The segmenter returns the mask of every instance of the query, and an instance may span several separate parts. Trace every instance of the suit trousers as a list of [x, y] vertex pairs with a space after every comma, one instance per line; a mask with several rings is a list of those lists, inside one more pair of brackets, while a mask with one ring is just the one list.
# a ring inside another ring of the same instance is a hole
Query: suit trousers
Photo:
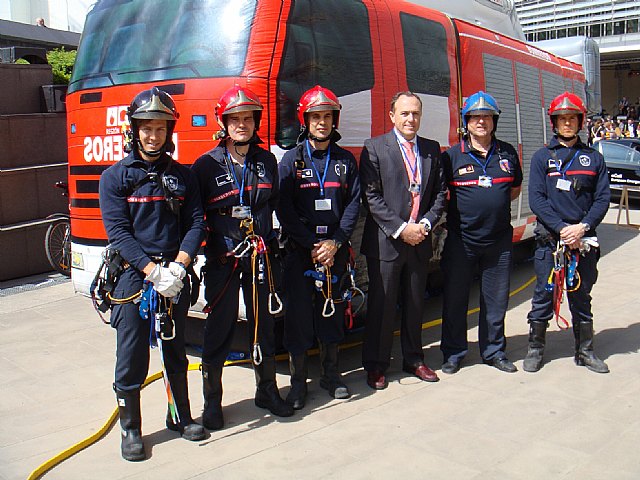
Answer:
[[[395, 261], [385, 261], [367, 256], [369, 287], [363, 349], [362, 352], [364, 369], [368, 371], [378, 370], [384, 372], [389, 369], [395, 320], [399, 301], [401, 306], [400, 335], [403, 358], [406, 364], [413, 366], [423, 362], [424, 358], [422, 347], [422, 319], [428, 267], [428, 261], [420, 258], [415, 248], [407, 247]], [[426, 241], [432, 241], [429, 237]]]
[[[139, 303], [128, 303], [113, 306], [111, 318], [111, 325], [117, 332], [116, 348], [115, 385], [119, 390], [127, 391], [140, 389], [148, 373], [150, 354], [150, 330], [152, 325], [150, 321], [142, 319], [139, 312]], [[171, 340], [163, 342], [164, 364], [168, 375], [186, 373], [188, 366], [184, 341], [184, 333], [185, 323], [190, 301], [190, 285], [188, 275], [184, 280], [185, 285], [180, 295], [178, 304], [173, 305], [172, 317], [175, 328], [175, 337]], [[144, 278], [144, 274], [129, 266], [121, 275], [114, 289], [113, 296], [117, 298], [127, 298], [141, 290]]]
[[480, 310], [478, 322], [478, 334], [481, 357], [485, 362], [505, 357], [506, 341], [504, 330], [504, 322], [508, 304], [511, 266], [512, 260], [512, 233], [510, 229], [503, 237], [491, 245], [482, 247], [467, 244], [455, 233], [450, 231], [446, 240], [441, 265], [444, 274], [443, 295], [443, 316], [441, 349], [445, 361], [459, 362], [468, 352], [467, 329], [467, 315], [471, 285], [477, 270], [480, 278]]

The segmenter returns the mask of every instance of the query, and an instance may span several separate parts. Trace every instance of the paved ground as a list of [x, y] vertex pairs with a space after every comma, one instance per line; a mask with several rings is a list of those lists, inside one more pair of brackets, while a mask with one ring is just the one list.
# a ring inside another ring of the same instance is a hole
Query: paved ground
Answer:
[[[640, 336], [638, 278], [640, 239], [636, 230], [615, 229], [615, 211], [611, 211], [599, 231], [603, 250], [599, 281], [593, 292], [597, 351], [612, 369], [610, 375], [598, 375], [572, 364], [572, 335], [552, 327], [549, 336], [545, 367], [538, 374], [505, 374], [478, 362], [476, 315], [470, 317], [471, 352], [458, 375], [442, 375], [439, 384], [425, 384], [402, 373], [396, 344], [388, 389], [376, 393], [365, 386], [358, 345], [345, 349], [341, 361], [354, 396], [346, 402], [330, 399], [314, 379], [307, 408], [288, 420], [275, 419], [253, 405], [253, 373], [245, 366], [227, 367], [224, 375], [226, 428], [200, 443], [186, 442], [164, 428], [165, 401], [159, 381], [143, 390], [143, 433], [150, 459], [134, 465], [119, 458], [119, 428], [112, 428], [104, 438], [47, 472], [45, 479], [135, 479], [158, 478], [185, 479], [343, 478], [518, 479], [640, 479], [640, 414], [640, 378], [638, 371]], [[0, 296], [0, 480], [23, 479], [44, 462], [97, 431], [105, 423], [116, 405], [111, 387], [114, 356], [114, 331], [100, 323], [88, 300], [74, 294], [70, 283], [65, 282], [43, 288]], [[508, 354], [520, 368], [526, 351], [527, 318], [532, 286], [513, 296], [507, 318]], [[441, 328], [437, 324], [423, 333], [427, 364], [439, 368], [442, 359], [437, 346]], [[200, 377], [196, 371], [190, 373], [192, 410], [198, 418], [202, 407]], [[532, 277], [531, 263], [517, 266], [512, 283], [513, 291]], [[424, 322], [440, 319], [440, 298], [428, 301]], [[285, 362], [279, 364], [279, 381], [285, 394], [288, 387]], [[152, 352], [152, 374], [160, 369], [156, 351]], [[319, 366], [313, 358], [310, 374], [317, 379]], [[631, 220], [640, 223], [640, 211], [633, 210]], [[14, 285], [0, 284], [0, 290]]]

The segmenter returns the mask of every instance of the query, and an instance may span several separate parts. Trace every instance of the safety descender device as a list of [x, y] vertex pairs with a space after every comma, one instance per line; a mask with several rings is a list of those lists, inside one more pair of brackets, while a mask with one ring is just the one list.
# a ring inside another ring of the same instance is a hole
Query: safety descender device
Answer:
[[283, 304], [276, 290], [270, 260], [269, 254], [264, 238], [254, 233], [253, 218], [246, 218], [240, 221], [240, 228], [245, 231], [245, 239], [232, 251], [236, 258], [246, 257], [251, 250], [252, 286], [252, 304], [255, 325], [254, 334], [254, 342], [252, 348], [252, 358], [255, 365], [260, 365], [262, 361], [262, 353], [258, 338], [259, 316], [258, 285], [268, 281], [269, 288], [268, 305], [268, 310], [271, 315], [275, 315], [281, 313], [283, 309]]
[[554, 265], [549, 275], [546, 287], [546, 291], [553, 292], [553, 304], [556, 321], [556, 323], [560, 329], [565, 330], [569, 328], [569, 323], [560, 313], [561, 305], [563, 302], [565, 291], [569, 293], [577, 290], [580, 286], [581, 282], [579, 273], [577, 269], [581, 253], [589, 251], [590, 246], [587, 242], [582, 242], [580, 248], [572, 250], [562, 241], [558, 241], [556, 248], [553, 253]]

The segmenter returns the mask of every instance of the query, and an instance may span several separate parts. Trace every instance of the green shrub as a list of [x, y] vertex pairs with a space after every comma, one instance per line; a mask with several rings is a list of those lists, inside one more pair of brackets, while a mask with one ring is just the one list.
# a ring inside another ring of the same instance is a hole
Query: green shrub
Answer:
[[47, 59], [52, 68], [53, 78], [53, 83], [57, 84], [68, 85], [72, 72], [76, 57], [76, 50], [67, 51], [62, 47], [49, 51], [47, 54]]

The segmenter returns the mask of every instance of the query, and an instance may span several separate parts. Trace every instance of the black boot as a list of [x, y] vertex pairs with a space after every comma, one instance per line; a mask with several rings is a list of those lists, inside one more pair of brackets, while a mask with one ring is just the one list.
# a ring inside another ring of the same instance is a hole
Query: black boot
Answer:
[[224, 424], [223, 414], [221, 404], [223, 391], [222, 380], [222, 367], [215, 367], [209, 364], [203, 363], [201, 366], [202, 374], [204, 401], [204, 408], [202, 418], [203, 426], [210, 430], [218, 430], [223, 428]]
[[597, 373], [609, 373], [609, 369], [606, 363], [597, 357], [593, 350], [593, 326], [592, 322], [580, 322], [573, 325], [574, 335], [576, 340], [575, 363], [580, 366], [585, 366], [590, 370]]
[[347, 387], [343, 382], [338, 367], [338, 346], [336, 343], [328, 344], [320, 343], [320, 353], [321, 373], [320, 384], [321, 388], [328, 390], [329, 395], [337, 399], [346, 399], [350, 397], [350, 393]]
[[534, 321], [530, 321], [529, 344], [527, 354], [523, 362], [523, 370], [529, 372], [535, 372], [539, 371], [543, 363], [543, 356], [545, 344], [545, 339], [547, 326], [547, 322]]
[[206, 431], [202, 426], [194, 422], [191, 416], [190, 405], [188, 393], [187, 372], [182, 373], [168, 375], [168, 377], [179, 418], [179, 423], [174, 423], [169, 408], [167, 412], [166, 425], [169, 430], [180, 432], [181, 436], [187, 440], [192, 441], [199, 441], [206, 438]]
[[140, 389], [129, 391], [125, 391], [118, 389], [114, 385], [119, 411], [122, 438], [121, 441], [121, 454], [124, 459], [130, 461], [140, 461], [146, 458], [141, 432], [140, 393]]
[[299, 410], [305, 407], [307, 392], [307, 354], [304, 353], [300, 355], [289, 355], [289, 362], [291, 378], [291, 387], [285, 401], [287, 404], [292, 406], [294, 410]]
[[266, 408], [274, 415], [282, 417], [288, 417], [294, 415], [294, 410], [292, 406], [285, 403], [280, 396], [276, 382], [276, 369], [275, 358], [273, 356], [263, 358], [259, 366], [254, 364], [254, 368], [256, 379], [256, 386], [255, 405], [261, 408]]

